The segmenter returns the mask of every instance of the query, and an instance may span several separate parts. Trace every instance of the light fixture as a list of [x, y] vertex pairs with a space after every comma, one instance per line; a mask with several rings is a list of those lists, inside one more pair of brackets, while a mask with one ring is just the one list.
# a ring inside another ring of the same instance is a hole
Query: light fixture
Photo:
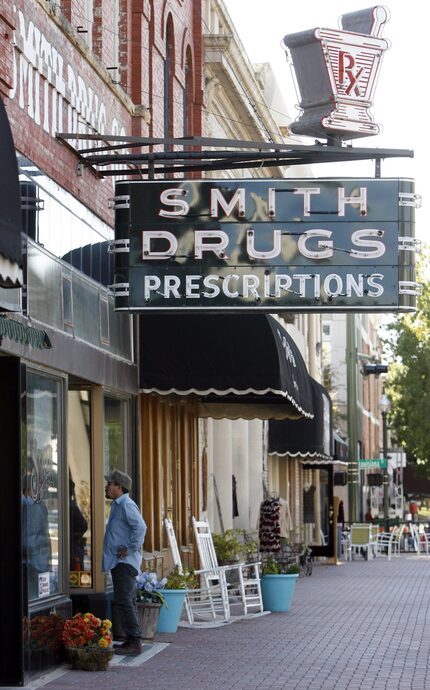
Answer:
[[382, 415], [383, 414], [387, 414], [390, 412], [391, 406], [391, 402], [387, 395], [384, 392], [381, 397], [379, 403], [379, 407]]
[[388, 365], [377, 363], [363, 364], [362, 372], [364, 376], [371, 374], [375, 375], [377, 378], [381, 374], [388, 372]]

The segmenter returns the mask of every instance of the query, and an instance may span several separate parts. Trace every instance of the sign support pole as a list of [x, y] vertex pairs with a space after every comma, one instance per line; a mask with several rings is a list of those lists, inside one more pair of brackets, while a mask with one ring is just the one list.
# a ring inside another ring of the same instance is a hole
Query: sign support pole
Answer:
[[387, 429], [387, 411], [381, 412], [382, 420], [383, 442], [383, 456], [386, 460], [386, 464], [384, 469], [383, 480], [383, 501], [384, 517], [385, 531], [389, 530], [388, 526], [389, 516], [389, 485], [388, 462], [388, 452]]
[[357, 446], [358, 445], [357, 422], [357, 410], [356, 406], [357, 398], [357, 351], [355, 314], [347, 313], [346, 351], [347, 359], [347, 422], [349, 445], [349, 481], [348, 485], [349, 493], [349, 518], [350, 522], [357, 522], [359, 518], [358, 503], [358, 488], [359, 476]]

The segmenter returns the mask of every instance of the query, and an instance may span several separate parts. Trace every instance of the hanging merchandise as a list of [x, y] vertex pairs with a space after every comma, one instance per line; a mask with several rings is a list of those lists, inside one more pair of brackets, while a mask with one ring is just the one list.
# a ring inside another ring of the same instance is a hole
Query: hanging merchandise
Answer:
[[262, 502], [260, 508], [259, 531], [260, 551], [277, 552], [280, 550], [280, 538], [281, 534], [280, 519], [280, 501], [279, 497], [269, 497]]
[[237, 494], [237, 481], [235, 475], [232, 475], [232, 518], [239, 517], [238, 505]]

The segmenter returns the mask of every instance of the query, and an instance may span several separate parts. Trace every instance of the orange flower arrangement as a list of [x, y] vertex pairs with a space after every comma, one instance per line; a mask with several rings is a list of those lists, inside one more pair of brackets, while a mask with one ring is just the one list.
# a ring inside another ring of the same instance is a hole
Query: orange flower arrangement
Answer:
[[106, 619], [102, 620], [90, 613], [78, 613], [72, 618], [65, 620], [63, 631], [63, 639], [65, 646], [69, 648], [92, 649], [105, 649], [109, 648], [112, 642], [112, 635], [111, 630], [112, 624], [110, 620]]

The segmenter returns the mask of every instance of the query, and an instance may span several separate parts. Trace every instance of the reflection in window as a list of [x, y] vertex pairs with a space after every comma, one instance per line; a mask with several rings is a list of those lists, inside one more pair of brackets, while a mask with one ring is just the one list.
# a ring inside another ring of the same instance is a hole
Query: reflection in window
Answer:
[[70, 390], [68, 394], [68, 449], [69, 471], [69, 510], [70, 582], [71, 587], [92, 587], [92, 530], [91, 507], [91, 417], [90, 394], [88, 390]]
[[98, 282], [107, 285], [113, 283], [114, 255], [108, 253], [108, 241], [114, 237], [114, 230], [101, 220], [78, 200], [48, 177], [27, 159], [19, 153], [18, 160], [22, 208], [22, 224], [23, 232], [36, 241], [55, 256], [62, 259]]
[[27, 578], [28, 596], [29, 600], [38, 599], [58, 593], [60, 589], [59, 554], [59, 518], [60, 512], [58, 488], [59, 484], [59, 422], [60, 382], [37, 373], [27, 372], [27, 432], [26, 459], [23, 474], [22, 491], [23, 527], [23, 549], [24, 567]]
[[118, 398], [105, 396], [104, 403], [104, 439], [105, 461], [105, 475], [115, 469], [120, 469], [127, 472], [127, 452], [126, 441], [127, 437], [126, 433], [127, 425], [127, 402]]
[[[104, 396], [104, 466], [106, 475], [115, 469], [119, 469], [128, 472], [127, 428], [128, 418], [128, 402], [119, 398]], [[106, 498], [105, 505], [105, 523], [109, 516], [111, 501]], [[105, 574], [105, 583], [108, 588], [111, 584], [111, 572]]]

